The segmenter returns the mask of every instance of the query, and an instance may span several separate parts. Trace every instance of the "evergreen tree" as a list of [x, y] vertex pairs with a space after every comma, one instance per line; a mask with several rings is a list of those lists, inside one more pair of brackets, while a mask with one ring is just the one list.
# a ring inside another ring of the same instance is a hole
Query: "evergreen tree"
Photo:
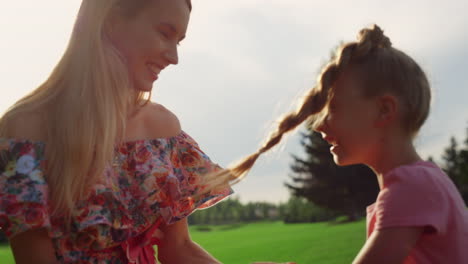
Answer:
[[429, 156], [427, 160], [427, 161], [435, 164], [436, 163], [433, 158], [432, 156]]
[[460, 192], [466, 204], [468, 205], [468, 129], [467, 127], [466, 134], [466, 138], [464, 142], [464, 146], [459, 155], [460, 159], [460, 186], [458, 186]]
[[321, 136], [319, 133], [309, 130], [309, 132], [302, 135], [301, 145], [304, 147], [307, 157], [303, 159], [293, 155], [294, 161], [291, 167], [294, 173], [291, 177], [293, 182], [285, 184], [292, 192], [294, 196], [303, 197], [318, 206], [336, 211], [348, 216], [349, 220], [353, 220], [361, 216], [365, 215], [365, 208], [375, 201], [379, 189], [376, 176], [371, 169], [364, 165], [355, 165], [343, 167], [338, 166], [334, 163], [333, 158], [329, 150], [330, 146]]
[[464, 147], [459, 151], [458, 143], [454, 137], [451, 137], [449, 146], [445, 150], [442, 157], [443, 163], [442, 168], [452, 180], [458, 189], [464, 200], [467, 205], [468, 203], [468, 133], [465, 142]]
[[445, 150], [442, 156], [443, 163], [442, 168], [454, 182], [458, 187], [460, 183], [459, 181], [460, 177], [460, 170], [461, 166], [460, 161], [460, 157], [458, 149], [458, 144], [454, 136], [453, 138], [453, 135], [450, 139], [450, 144]]

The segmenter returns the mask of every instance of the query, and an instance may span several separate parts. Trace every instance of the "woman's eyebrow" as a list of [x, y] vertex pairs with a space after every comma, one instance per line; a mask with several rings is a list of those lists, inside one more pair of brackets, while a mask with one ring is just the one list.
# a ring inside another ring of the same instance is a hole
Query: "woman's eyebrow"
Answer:
[[[169, 29], [173, 34], [177, 34], [177, 32], [178, 32], [176, 28], [173, 24], [166, 22], [161, 22], [160, 25], [169, 28]], [[185, 37], [185, 35], [181, 37], [180, 40], [183, 40]]]
[[173, 33], [177, 33], [177, 30], [175, 26], [170, 23], [165, 22], [161, 22], [160, 25], [168, 27]]

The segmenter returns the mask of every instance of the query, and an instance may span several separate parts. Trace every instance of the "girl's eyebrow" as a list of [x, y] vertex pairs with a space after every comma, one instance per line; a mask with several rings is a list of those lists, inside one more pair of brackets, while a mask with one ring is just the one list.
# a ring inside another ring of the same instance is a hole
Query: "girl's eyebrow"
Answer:
[[[163, 26], [167, 27], [173, 34], [177, 34], [177, 32], [178, 32], [176, 28], [173, 24], [165, 22], [163, 22], [159, 23]], [[179, 41], [182, 41], [185, 37], [185, 35], [181, 37]]]

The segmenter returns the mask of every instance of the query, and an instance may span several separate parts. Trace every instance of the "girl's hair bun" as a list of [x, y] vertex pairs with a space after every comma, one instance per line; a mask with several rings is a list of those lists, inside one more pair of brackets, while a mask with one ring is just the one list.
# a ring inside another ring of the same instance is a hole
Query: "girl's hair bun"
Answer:
[[393, 45], [392, 44], [390, 40], [387, 36], [385, 36], [383, 31], [379, 26], [375, 25], [374, 24], [372, 28], [367, 28], [363, 29], [359, 32], [358, 39], [358, 43], [361, 45], [369, 45], [374, 48], [389, 48]]

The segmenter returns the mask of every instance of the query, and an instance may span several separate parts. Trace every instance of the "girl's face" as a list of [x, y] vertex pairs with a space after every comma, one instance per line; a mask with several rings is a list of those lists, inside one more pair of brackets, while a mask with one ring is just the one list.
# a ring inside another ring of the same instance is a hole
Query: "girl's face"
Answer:
[[352, 71], [349, 70], [343, 73], [332, 88], [334, 93], [327, 107], [324, 111], [327, 111], [324, 120], [318, 125], [317, 129], [322, 135], [325, 140], [332, 145], [330, 150], [334, 158], [335, 163], [341, 166], [364, 163], [368, 164], [376, 154], [375, 149], [379, 139], [377, 131], [376, 122], [378, 115], [378, 106], [376, 98], [368, 98], [363, 95], [363, 86], [359, 79]]
[[184, 39], [189, 21], [190, 11], [186, 0], [158, 0], [149, 2], [135, 17], [129, 18], [120, 17], [112, 20], [109, 35], [111, 40], [124, 58], [129, 70], [130, 77], [136, 89], [142, 91], [151, 91], [153, 82], [157, 80], [161, 71], [171, 64], [177, 65], [178, 61], [178, 44]]

